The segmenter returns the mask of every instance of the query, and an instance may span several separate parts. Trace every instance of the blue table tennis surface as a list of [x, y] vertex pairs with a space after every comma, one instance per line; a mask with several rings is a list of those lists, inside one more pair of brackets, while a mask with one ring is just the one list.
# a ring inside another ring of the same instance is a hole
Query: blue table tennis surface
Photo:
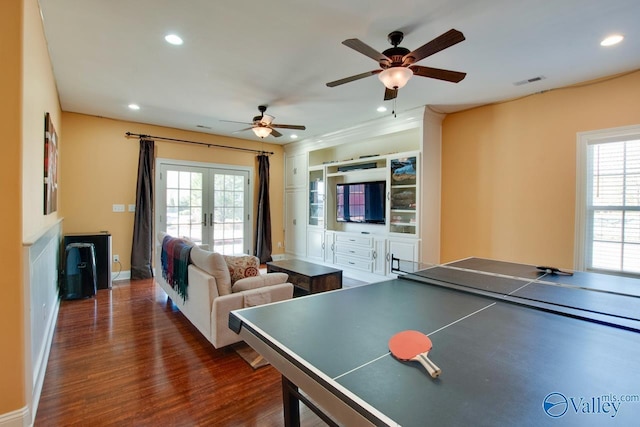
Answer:
[[[639, 425], [640, 411], [640, 280], [614, 276], [577, 272], [572, 276], [542, 274], [535, 266], [471, 258], [420, 271], [397, 279], [300, 298], [284, 302], [234, 311], [230, 317], [230, 328], [254, 335], [351, 407], [375, 425], [425, 426], [464, 425]], [[388, 351], [388, 341], [395, 333], [409, 329], [421, 331], [431, 338], [434, 347], [428, 356], [443, 370], [440, 378], [432, 379], [418, 362], [399, 362]]]

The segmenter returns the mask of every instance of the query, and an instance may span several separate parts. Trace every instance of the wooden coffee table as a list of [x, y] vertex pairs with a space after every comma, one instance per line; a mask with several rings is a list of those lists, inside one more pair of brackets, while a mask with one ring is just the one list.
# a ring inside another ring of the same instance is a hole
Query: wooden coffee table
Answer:
[[288, 281], [296, 286], [296, 296], [303, 294], [310, 294], [333, 290], [342, 288], [342, 270], [340, 270], [295, 259], [286, 260], [267, 262], [267, 272], [283, 272], [289, 275]]

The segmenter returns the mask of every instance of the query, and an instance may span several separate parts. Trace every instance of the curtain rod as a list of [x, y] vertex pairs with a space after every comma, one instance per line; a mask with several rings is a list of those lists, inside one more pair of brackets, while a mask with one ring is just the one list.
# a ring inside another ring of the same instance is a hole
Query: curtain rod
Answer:
[[209, 148], [214, 147], [230, 149], [255, 153], [272, 155], [275, 153], [267, 151], [251, 149], [247, 148], [237, 147], [215, 144], [172, 138], [140, 134], [130, 132], [126, 132], [126, 137], [147, 138], [168, 141], [173, 142], [186, 143], [200, 145], [205, 146]]

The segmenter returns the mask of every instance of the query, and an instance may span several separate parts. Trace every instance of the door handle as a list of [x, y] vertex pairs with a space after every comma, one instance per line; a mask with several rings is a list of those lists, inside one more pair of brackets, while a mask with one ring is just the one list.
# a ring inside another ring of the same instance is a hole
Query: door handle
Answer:
[[206, 227], [207, 223], [206, 218], [207, 214], [205, 213], [203, 213], [203, 217], [202, 226], [205, 227]]
[[214, 227], [213, 226], [213, 214], [211, 213], [209, 214], [210, 220], [210, 226]]

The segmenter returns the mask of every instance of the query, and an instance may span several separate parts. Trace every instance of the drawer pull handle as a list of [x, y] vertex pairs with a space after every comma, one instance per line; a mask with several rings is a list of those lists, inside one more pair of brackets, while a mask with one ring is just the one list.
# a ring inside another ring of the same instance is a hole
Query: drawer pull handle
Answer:
[[352, 250], [349, 250], [349, 253], [353, 253], [352, 254], [356, 252]]
[[351, 265], [355, 265], [355, 263], [350, 261], [348, 263]]

